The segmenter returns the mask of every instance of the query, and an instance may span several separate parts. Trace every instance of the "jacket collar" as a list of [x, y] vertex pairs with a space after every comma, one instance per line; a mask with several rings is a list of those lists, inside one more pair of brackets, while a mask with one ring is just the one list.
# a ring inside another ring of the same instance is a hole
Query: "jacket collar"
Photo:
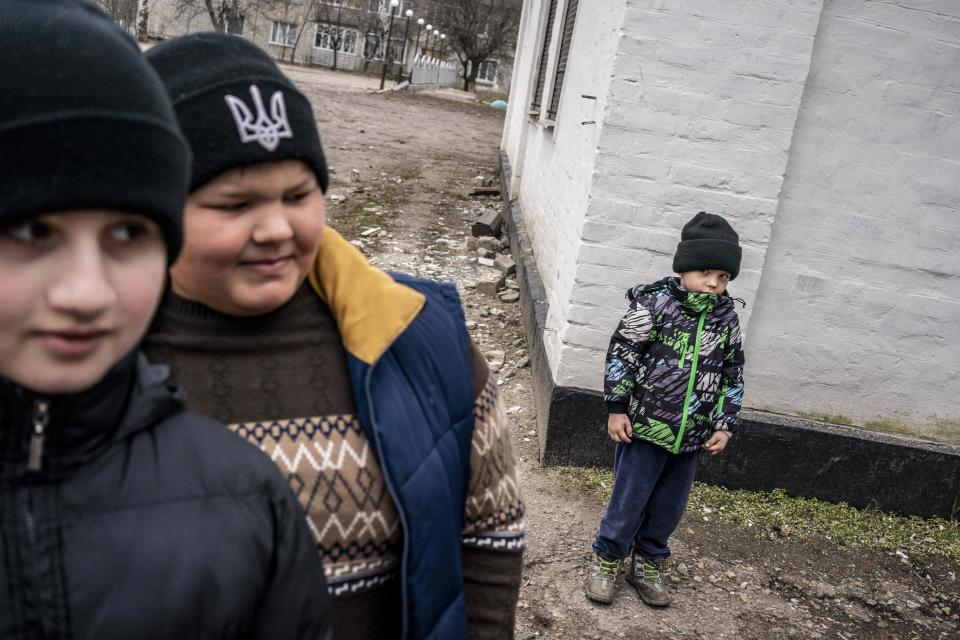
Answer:
[[371, 265], [359, 251], [332, 228], [325, 227], [319, 250], [312, 269], [308, 276], [312, 286], [330, 308], [337, 323], [345, 349], [359, 360], [369, 365], [374, 363], [413, 321], [426, 304], [425, 296], [417, 291], [394, 281], [387, 273]]
[[43, 474], [46, 478], [59, 478], [94, 458], [113, 443], [122, 441], [134, 433], [150, 427], [169, 415], [184, 408], [182, 397], [167, 386], [167, 368], [150, 365], [141, 353], [131, 352], [109, 370], [103, 379], [92, 387], [79, 393], [47, 396], [33, 392], [5, 379], [0, 379], [0, 458], [5, 469], [4, 478], [15, 477], [24, 472], [35, 414], [41, 401], [49, 408], [44, 437]]
[[[666, 292], [678, 303], [699, 313], [702, 309], [695, 305], [686, 304], [689, 296], [698, 294], [691, 294], [680, 285], [680, 278], [674, 276], [664, 278], [652, 284], [643, 284], [634, 286], [627, 291], [626, 296], [628, 300], [632, 301], [645, 294], [653, 294], [661, 292]], [[733, 299], [727, 290], [723, 294], [718, 295], [708, 310], [718, 312], [733, 309]]]

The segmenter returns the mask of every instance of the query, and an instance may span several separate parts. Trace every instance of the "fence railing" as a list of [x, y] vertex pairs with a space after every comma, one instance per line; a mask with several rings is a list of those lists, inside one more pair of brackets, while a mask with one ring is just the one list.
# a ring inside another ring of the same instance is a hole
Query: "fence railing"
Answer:
[[427, 56], [417, 55], [412, 66], [410, 80], [411, 89], [435, 89], [453, 87], [459, 84], [458, 68], [455, 64], [443, 61]]

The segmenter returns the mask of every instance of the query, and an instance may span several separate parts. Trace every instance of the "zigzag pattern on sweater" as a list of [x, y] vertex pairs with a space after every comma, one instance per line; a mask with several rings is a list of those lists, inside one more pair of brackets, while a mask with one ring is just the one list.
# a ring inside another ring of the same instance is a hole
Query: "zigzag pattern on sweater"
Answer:
[[472, 475], [466, 506], [464, 534], [473, 534], [485, 532], [521, 532], [524, 509], [519, 486], [515, 454], [511, 445], [509, 423], [494, 380], [489, 379], [475, 403], [475, 427], [472, 441], [471, 464]]
[[370, 582], [370, 572], [387, 571], [399, 564], [402, 531], [395, 507], [389, 496], [380, 466], [359, 421], [352, 415], [334, 415], [283, 420], [260, 421], [231, 425], [231, 429], [260, 447], [286, 475], [290, 486], [305, 511], [308, 525], [317, 542], [328, 580], [338, 582], [364, 575], [360, 583], [375, 586], [378, 582]]
[[[402, 530], [396, 509], [389, 496], [379, 462], [358, 419], [350, 415], [325, 416], [259, 421], [230, 425], [231, 429], [263, 450], [286, 475], [290, 486], [305, 511], [308, 525], [316, 539], [332, 594], [353, 593], [382, 585], [386, 575], [394, 576], [400, 563]], [[495, 382], [489, 379], [474, 406], [475, 426], [472, 440], [470, 485], [465, 508], [464, 544], [497, 550], [510, 551], [523, 549], [522, 517], [524, 512], [508, 420]]]

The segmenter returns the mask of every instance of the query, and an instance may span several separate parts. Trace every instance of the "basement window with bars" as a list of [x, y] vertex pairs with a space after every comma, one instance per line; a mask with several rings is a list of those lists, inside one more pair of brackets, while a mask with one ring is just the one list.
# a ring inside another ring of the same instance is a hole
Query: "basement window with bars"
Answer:
[[571, 47], [572, 38], [574, 30], [579, 0], [568, 0], [564, 18], [563, 28], [558, 57], [556, 72], [552, 89], [552, 94], [547, 116], [549, 120], [556, 120]]
[[547, 68], [550, 48], [555, 18], [557, 12], [558, 0], [550, 0], [544, 34], [543, 44], [538, 67], [534, 95], [530, 105], [530, 115], [540, 114], [541, 110], [544, 88], [547, 75]]

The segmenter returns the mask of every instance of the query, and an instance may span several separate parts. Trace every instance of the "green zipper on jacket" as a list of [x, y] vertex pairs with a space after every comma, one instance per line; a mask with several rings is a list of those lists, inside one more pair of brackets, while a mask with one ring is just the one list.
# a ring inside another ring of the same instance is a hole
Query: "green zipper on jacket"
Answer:
[[701, 314], [698, 323], [689, 379], [685, 396], [681, 423], [672, 452], [675, 454], [679, 451], [682, 441], [688, 416], [688, 411], [696, 376], [700, 351], [702, 332], [707, 312], [705, 309]]

